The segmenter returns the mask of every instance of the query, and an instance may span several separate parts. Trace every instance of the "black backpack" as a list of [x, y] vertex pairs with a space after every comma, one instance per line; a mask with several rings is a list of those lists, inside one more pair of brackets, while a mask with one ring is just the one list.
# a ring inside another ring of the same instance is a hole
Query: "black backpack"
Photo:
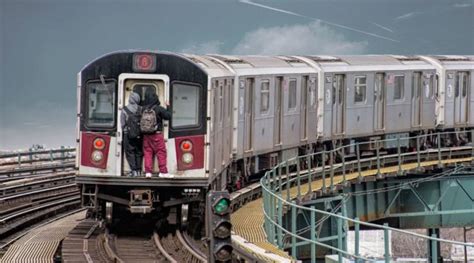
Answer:
[[135, 114], [130, 111], [127, 107], [123, 107], [126, 112], [126, 119], [125, 132], [126, 132], [129, 139], [137, 139], [141, 137], [140, 124], [140, 118], [141, 118], [140, 114], [140, 110], [139, 108]]

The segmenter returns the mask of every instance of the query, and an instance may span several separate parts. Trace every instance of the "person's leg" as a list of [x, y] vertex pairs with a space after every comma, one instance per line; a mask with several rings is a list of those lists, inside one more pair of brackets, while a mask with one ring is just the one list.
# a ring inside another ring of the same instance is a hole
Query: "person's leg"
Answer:
[[138, 175], [141, 175], [143, 160], [143, 139], [141, 138], [137, 139], [136, 140], [136, 151], [135, 156], [136, 164], [136, 168]]
[[164, 137], [162, 133], [158, 134], [157, 135], [157, 151], [159, 167], [160, 173], [168, 173], [167, 166], [167, 157], [166, 146], [164, 141]]
[[153, 139], [152, 135], [144, 135], [143, 142], [143, 147], [145, 163], [145, 172], [148, 173], [152, 173], [153, 171]]
[[124, 141], [124, 146], [123, 144], [126, 159], [130, 167], [130, 170], [134, 170], [134, 166], [135, 162], [133, 145], [131, 145], [130, 141], [125, 133], [123, 143]]

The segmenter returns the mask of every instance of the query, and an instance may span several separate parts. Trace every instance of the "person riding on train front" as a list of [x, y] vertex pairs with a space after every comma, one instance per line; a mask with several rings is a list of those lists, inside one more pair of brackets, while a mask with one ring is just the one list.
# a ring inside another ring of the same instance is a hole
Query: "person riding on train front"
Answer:
[[143, 139], [141, 135], [140, 126], [139, 127], [141, 112], [141, 107], [139, 106], [140, 100], [140, 95], [134, 92], [129, 95], [129, 103], [123, 109], [121, 113], [121, 126], [124, 133], [123, 139], [126, 158], [130, 167], [130, 176], [140, 176], [142, 168], [143, 152], [142, 148], [143, 146]]
[[150, 89], [145, 91], [145, 97], [143, 105], [142, 115], [140, 125], [143, 136], [143, 146], [145, 162], [145, 169], [146, 177], [152, 177], [154, 158], [157, 156], [159, 167], [159, 176], [164, 178], [169, 177], [167, 166], [167, 155], [163, 132], [163, 120], [171, 120], [171, 113], [169, 109], [169, 103], [166, 101], [166, 108], [162, 107], [158, 97], [154, 90]]

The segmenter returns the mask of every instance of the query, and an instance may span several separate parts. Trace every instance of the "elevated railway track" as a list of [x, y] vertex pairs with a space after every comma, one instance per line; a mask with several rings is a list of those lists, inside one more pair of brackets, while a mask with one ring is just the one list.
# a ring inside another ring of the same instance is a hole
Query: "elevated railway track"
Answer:
[[[368, 156], [354, 156], [341, 158], [341, 149], [294, 158], [286, 161], [271, 170], [262, 178], [261, 182], [250, 185], [231, 194], [233, 212], [232, 216], [233, 230], [232, 239], [236, 258], [250, 262], [296, 262], [297, 251], [303, 246], [310, 246], [309, 259], [317, 258], [317, 252], [326, 249], [342, 257], [351, 258], [362, 258], [356, 253], [349, 253], [346, 246], [340, 246], [337, 238], [330, 244], [310, 230], [315, 228], [310, 224], [307, 231], [296, 230], [291, 220], [295, 212], [308, 211], [310, 219], [327, 220], [338, 217], [342, 224], [342, 238], [346, 235], [349, 228], [358, 229], [364, 226], [378, 228], [384, 231], [397, 231], [435, 242], [444, 242], [470, 246], [470, 244], [440, 239], [439, 237], [422, 235], [399, 229], [368, 223], [366, 218], [349, 218], [341, 214], [341, 210], [323, 211], [303, 204], [322, 198], [343, 194], [344, 187], [362, 182], [382, 180], [389, 178], [404, 178], [409, 174], [415, 174], [443, 168], [455, 168], [459, 165], [471, 165], [474, 160], [474, 151], [472, 145], [451, 147], [441, 147], [403, 153], [382, 154], [378, 152]], [[127, 255], [147, 255], [143, 262], [156, 260], [168, 262], [205, 262], [207, 251], [204, 244], [196, 241], [179, 231], [160, 236], [156, 233], [146, 237], [137, 237], [115, 236], [103, 231], [100, 222], [86, 220], [79, 223], [66, 237], [61, 248], [63, 260], [80, 256], [87, 262], [131, 262]], [[78, 194], [74, 189], [73, 174], [67, 171], [38, 177], [20, 179], [0, 184], [1, 205], [2, 234], [7, 235], [23, 228], [32, 217], [42, 218], [41, 214], [59, 210], [63, 207], [79, 204]], [[1, 245], [5, 247], [13, 243], [6, 238]], [[53, 246], [45, 254], [51, 255], [51, 251], [58, 249]], [[308, 233], [316, 238], [308, 238]], [[43, 246], [43, 250], [48, 250], [47, 246]]]

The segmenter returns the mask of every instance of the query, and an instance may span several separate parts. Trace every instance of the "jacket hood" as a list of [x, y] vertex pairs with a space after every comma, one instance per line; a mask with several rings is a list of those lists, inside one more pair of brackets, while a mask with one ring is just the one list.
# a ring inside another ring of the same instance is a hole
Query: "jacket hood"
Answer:
[[154, 91], [150, 89], [147, 89], [145, 93], [145, 98], [143, 104], [146, 107], [148, 107], [156, 105], [160, 105], [160, 102], [158, 97]]
[[138, 110], [139, 105], [140, 101], [140, 95], [134, 92], [132, 92], [129, 97], [128, 103], [129, 102], [126, 106], [132, 113], [136, 113]]

